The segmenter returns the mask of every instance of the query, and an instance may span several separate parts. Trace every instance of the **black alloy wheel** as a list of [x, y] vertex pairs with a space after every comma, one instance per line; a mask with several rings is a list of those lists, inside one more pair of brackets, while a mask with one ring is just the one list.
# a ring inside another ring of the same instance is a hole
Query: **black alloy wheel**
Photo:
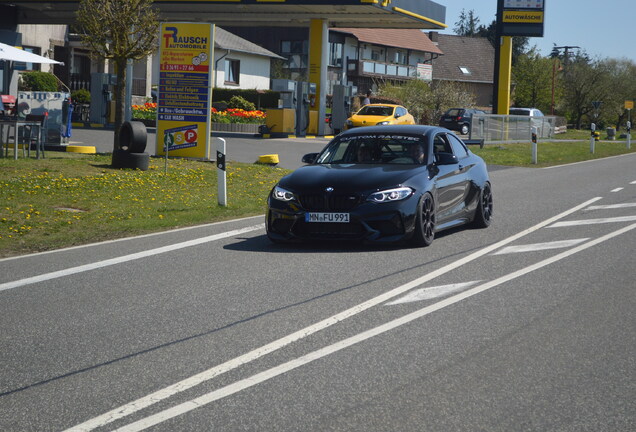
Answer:
[[493, 209], [493, 198], [490, 184], [486, 182], [481, 191], [478, 205], [476, 211], [474, 221], [474, 226], [477, 228], [485, 228], [489, 226], [492, 221]]
[[416, 224], [415, 228], [414, 241], [418, 246], [428, 246], [433, 242], [435, 234], [435, 226], [436, 222], [435, 207], [431, 194], [427, 192], [421, 197], [419, 209], [416, 219]]

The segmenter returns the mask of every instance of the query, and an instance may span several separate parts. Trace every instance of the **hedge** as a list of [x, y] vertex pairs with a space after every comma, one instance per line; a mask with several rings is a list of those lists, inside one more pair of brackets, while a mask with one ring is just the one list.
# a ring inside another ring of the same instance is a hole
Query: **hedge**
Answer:
[[255, 105], [257, 109], [277, 108], [280, 97], [280, 93], [275, 91], [267, 90], [243, 89], [214, 88], [212, 95], [213, 102], [220, 102], [222, 101], [229, 102], [233, 96], [239, 96]]

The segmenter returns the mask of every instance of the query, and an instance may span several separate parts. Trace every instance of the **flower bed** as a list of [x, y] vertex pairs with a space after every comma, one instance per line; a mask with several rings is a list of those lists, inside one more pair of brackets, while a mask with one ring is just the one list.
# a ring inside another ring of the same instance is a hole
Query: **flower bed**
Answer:
[[[258, 126], [265, 123], [266, 113], [259, 110], [253, 110], [249, 111], [241, 109], [235, 109], [229, 108], [224, 111], [219, 111], [211, 107], [211, 122], [217, 124], [249, 124]], [[135, 120], [149, 120], [154, 122], [156, 118], [157, 103], [148, 102], [142, 105], [132, 105], [132, 118]]]

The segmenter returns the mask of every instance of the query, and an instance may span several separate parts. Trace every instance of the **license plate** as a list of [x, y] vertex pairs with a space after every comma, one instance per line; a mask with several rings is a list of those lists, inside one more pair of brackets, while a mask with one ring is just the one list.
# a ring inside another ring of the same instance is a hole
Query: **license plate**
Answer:
[[305, 222], [310, 222], [333, 223], [348, 223], [350, 219], [349, 218], [349, 213], [329, 213], [315, 212], [305, 213]]

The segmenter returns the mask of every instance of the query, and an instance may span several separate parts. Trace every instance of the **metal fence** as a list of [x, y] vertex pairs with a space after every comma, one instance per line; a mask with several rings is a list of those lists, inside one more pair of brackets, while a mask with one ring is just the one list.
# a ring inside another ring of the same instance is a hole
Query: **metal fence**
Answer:
[[484, 139], [485, 143], [508, 142], [527, 142], [531, 140], [532, 136], [532, 127], [537, 127], [537, 139], [552, 139], [554, 135], [557, 120], [556, 116], [535, 117], [515, 115], [501, 115], [488, 114], [484, 115], [473, 115], [469, 138], [471, 139]]

